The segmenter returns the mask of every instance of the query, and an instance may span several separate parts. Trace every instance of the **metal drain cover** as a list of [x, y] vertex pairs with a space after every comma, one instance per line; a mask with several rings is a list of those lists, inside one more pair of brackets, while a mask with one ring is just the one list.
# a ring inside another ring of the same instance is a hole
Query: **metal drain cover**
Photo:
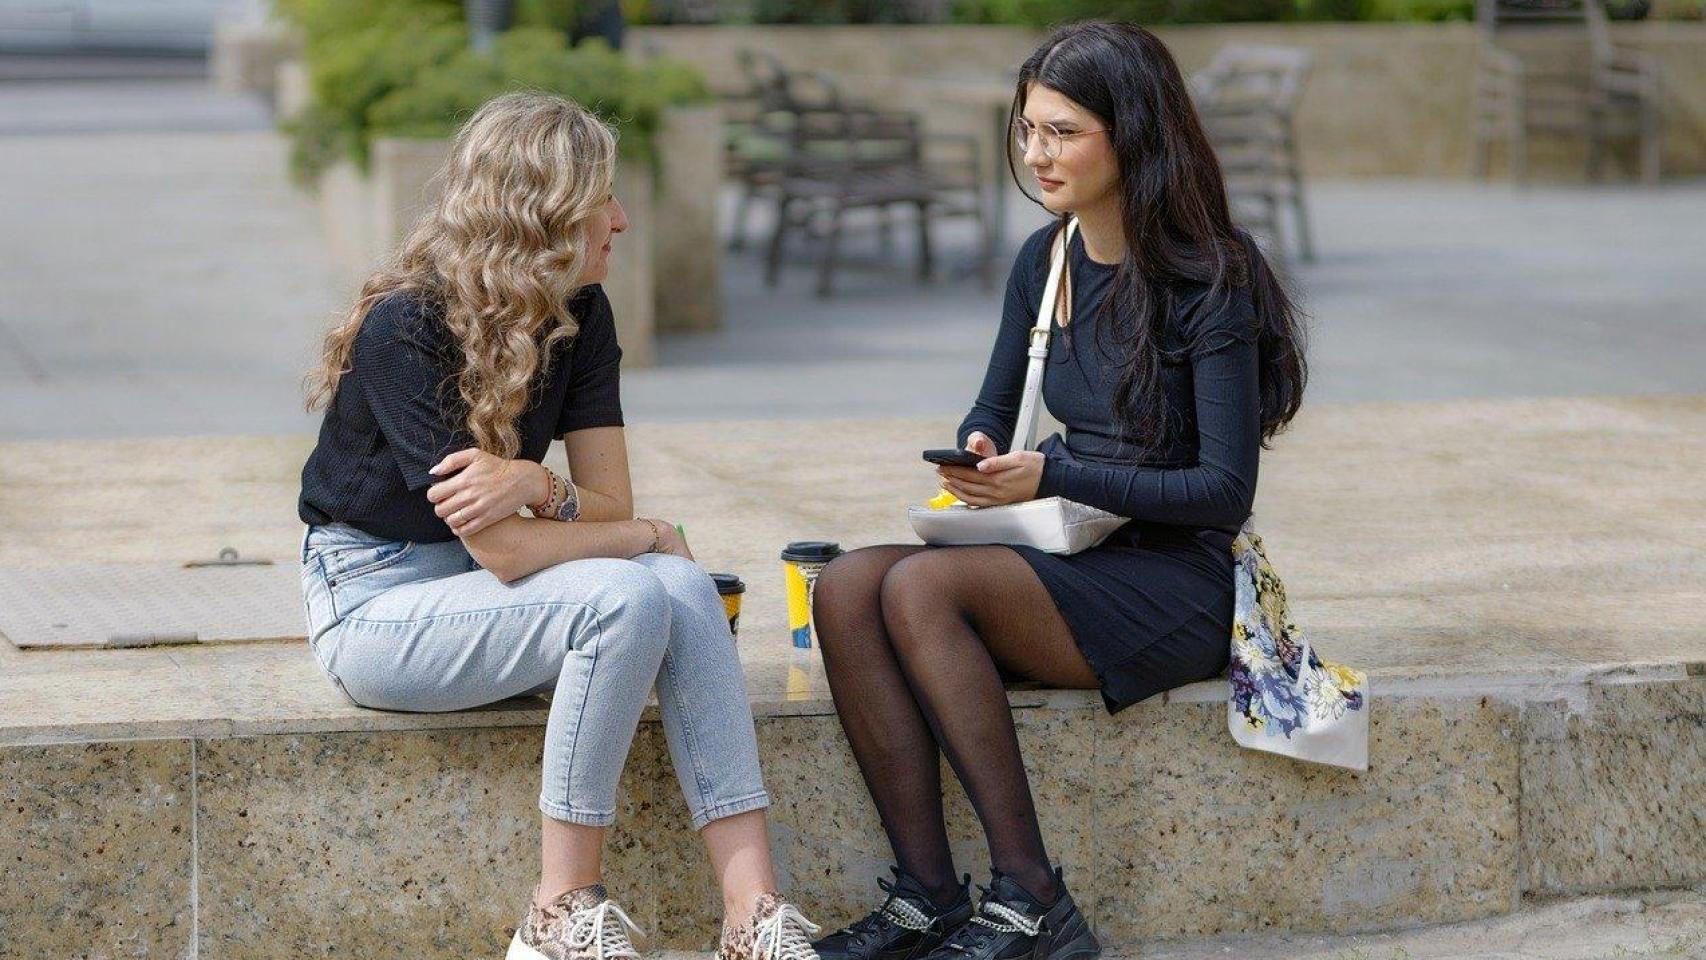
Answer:
[[240, 642], [304, 638], [306, 624], [296, 562], [268, 565], [213, 565], [194, 567], [159, 564], [92, 564], [0, 569], [0, 632], [19, 649], [112, 648], [166, 644]]

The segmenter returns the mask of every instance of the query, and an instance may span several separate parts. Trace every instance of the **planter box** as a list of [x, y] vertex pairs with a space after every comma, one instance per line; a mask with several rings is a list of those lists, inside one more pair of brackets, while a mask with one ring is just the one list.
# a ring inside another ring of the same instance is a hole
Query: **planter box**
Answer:
[[[717, 221], [718, 199], [724, 172], [722, 144], [723, 111], [718, 105], [675, 107], [667, 111], [657, 141], [659, 164], [653, 222], [668, 225], [668, 229], [653, 230], [653, 261], [659, 276], [670, 280], [656, 288], [657, 327], [662, 332], [711, 330], [721, 326], [720, 244]], [[630, 220], [638, 217], [629, 207]]]
[[[661, 163], [655, 175], [651, 167], [626, 161], [619, 165], [615, 192], [629, 215], [631, 229], [615, 241], [609, 276], [604, 285], [613, 305], [626, 366], [643, 367], [654, 363], [656, 330], [703, 330], [720, 325], [719, 247], [716, 226], [716, 196], [721, 177], [720, 112], [716, 107], [690, 107], [667, 110], [659, 144]], [[326, 241], [349, 286], [358, 286], [380, 259], [392, 251], [437, 194], [433, 179], [448, 155], [449, 141], [383, 138], [375, 142], [366, 176], [348, 162], [335, 166], [321, 178], [319, 198]], [[668, 285], [655, 283], [658, 276], [670, 277]]]
[[274, 21], [221, 21], [215, 23], [209, 56], [209, 75], [215, 89], [223, 93], [257, 93], [270, 96], [274, 93], [277, 70], [281, 63], [299, 57], [303, 43], [300, 33], [292, 26]]
[[275, 71], [273, 86], [273, 108], [275, 120], [281, 122], [292, 120], [300, 116], [309, 104], [311, 98], [310, 79], [306, 64], [302, 59], [293, 57], [279, 63]]

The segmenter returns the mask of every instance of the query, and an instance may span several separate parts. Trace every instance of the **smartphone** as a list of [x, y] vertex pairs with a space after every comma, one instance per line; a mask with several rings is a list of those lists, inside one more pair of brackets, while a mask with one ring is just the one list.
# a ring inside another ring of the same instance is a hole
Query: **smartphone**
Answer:
[[954, 449], [925, 450], [922, 455], [924, 460], [935, 464], [974, 467], [986, 457], [974, 452]]

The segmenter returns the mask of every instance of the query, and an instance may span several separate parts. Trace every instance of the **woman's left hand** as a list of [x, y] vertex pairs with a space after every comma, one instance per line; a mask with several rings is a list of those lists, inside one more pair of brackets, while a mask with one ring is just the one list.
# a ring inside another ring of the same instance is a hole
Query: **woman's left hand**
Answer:
[[435, 504], [434, 512], [445, 521], [459, 538], [465, 538], [493, 523], [515, 514], [526, 505], [544, 499], [539, 494], [545, 478], [541, 464], [525, 459], [509, 460], [473, 447], [452, 453], [428, 471], [435, 475], [454, 474], [428, 487], [427, 498]]
[[937, 468], [943, 487], [969, 505], [978, 506], [1004, 505], [1032, 500], [1036, 497], [1042, 474], [1045, 455], [1037, 451], [1018, 451], [985, 459], [975, 467], [944, 465]]

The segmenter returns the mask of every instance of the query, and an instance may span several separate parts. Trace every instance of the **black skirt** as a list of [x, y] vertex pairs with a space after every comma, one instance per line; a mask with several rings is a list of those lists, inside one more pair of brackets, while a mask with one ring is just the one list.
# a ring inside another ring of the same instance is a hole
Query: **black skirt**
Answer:
[[1013, 547], [1030, 565], [1053, 598], [1080, 649], [1099, 679], [1101, 695], [1110, 714], [1165, 690], [1222, 675], [1228, 665], [1234, 597], [1231, 533], [1211, 528], [1190, 528], [1134, 521], [1121, 528], [1099, 546], [1073, 555], [1054, 555], [1029, 547]]

